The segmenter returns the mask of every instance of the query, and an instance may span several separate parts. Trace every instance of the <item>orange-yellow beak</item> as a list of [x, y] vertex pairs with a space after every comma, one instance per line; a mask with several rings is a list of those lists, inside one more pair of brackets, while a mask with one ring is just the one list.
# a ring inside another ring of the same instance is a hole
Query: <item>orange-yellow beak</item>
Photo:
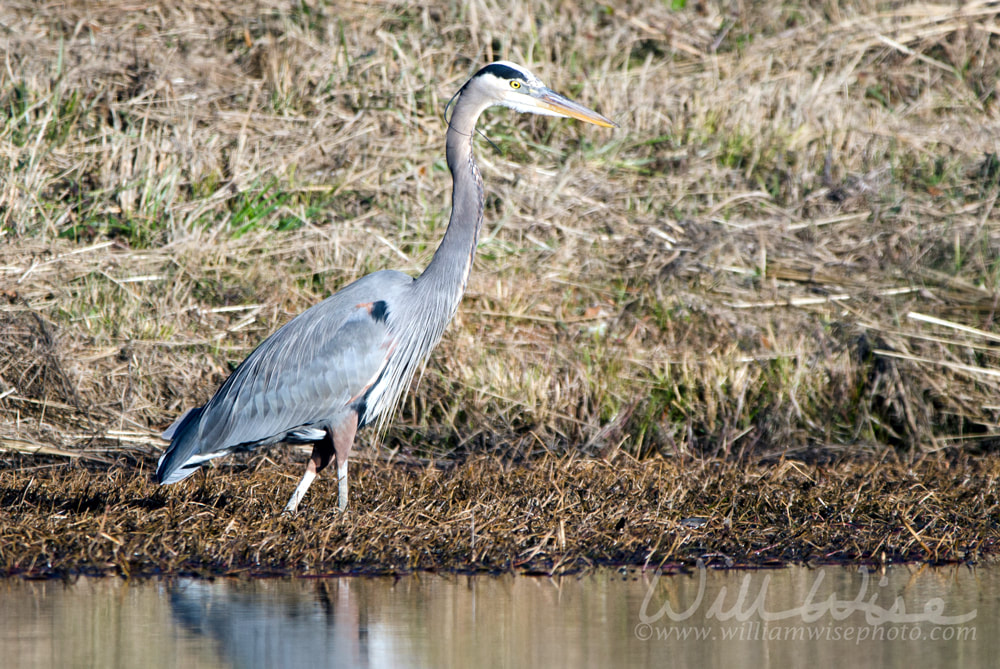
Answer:
[[604, 127], [618, 127], [617, 124], [602, 115], [579, 104], [549, 89], [545, 88], [533, 93], [537, 106], [556, 115], [573, 118]]

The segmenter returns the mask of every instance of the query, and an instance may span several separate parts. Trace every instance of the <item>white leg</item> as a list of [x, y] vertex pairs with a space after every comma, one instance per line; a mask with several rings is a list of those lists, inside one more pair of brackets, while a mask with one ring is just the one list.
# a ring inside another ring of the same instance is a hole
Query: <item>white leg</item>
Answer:
[[306, 493], [317, 474], [313, 467], [308, 467], [300, 482], [293, 493], [284, 510], [284, 513], [291, 514], [295, 513], [299, 504]]
[[339, 488], [338, 493], [338, 504], [341, 511], [345, 511], [347, 506], [348, 498], [348, 487], [347, 464], [346, 457], [342, 463], [338, 459], [337, 468], [337, 472]]

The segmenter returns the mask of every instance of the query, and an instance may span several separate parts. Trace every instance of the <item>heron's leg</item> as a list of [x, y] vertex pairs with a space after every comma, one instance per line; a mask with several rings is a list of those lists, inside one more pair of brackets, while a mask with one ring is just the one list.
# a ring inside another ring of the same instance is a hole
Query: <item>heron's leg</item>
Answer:
[[344, 420], [333, 429], [332, 438], [336, 457], [338, 481], [338, 505], [341, 511], [346, 510], [348, 499], [348, 485], [347, 464], [350, 451], [354, 441], [358, 425], [358, 414], [352, 410]]
[[328, 430], [322, 440], [314, 443], [313, 451], [306, 466], [306, 470], [302, 478], [285, 507], [284, 513], [295, 513], [300, 502], [319, 472], [328, 465], [334, 454], [334, 445]]

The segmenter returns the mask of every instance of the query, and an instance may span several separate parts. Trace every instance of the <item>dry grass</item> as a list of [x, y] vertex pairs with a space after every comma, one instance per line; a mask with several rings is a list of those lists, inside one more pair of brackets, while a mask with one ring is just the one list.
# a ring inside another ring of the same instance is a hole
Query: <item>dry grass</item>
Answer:
[[477, 151], [488, 189], [487, 221], [466, 300], [383, 444], [399, 456], [451, 461], [473, 451], [512, 460], [554, 453], [572, 456], [694, 456], [746, 463], [958, 457], [992, 452], [1000, 434], [1000, 353], [996, 317], [1000, 291], [1000, 4], [975, 0], [956, 6], [903, 3], [694, 3], [673, 12], [667, 3], [573, 6], [541, 0], [507, 3], [487, 0], [464, 5], [393, 3], [2, 3], [0, 20], [0, 449], [102, 463], [148, 461], [164, 446], [155, 435], [184, 408], [202, 403], [255, 344], [287, 319], [363, 273], [388, 266], [415, 273], [427, 263], [447, 220], [450, 185], [443, 159], [443, 104], [480, 64], [500, 57], [527, 63], [551, 85], [614, 118], [622, 127], [613, 133], [567, 121], [490, 113]]
[[614, 564], [673, 569], [702, 560], [711, 566], [781, 565], [790, 561], [809, 563], [926, 561], [933, 563], [977, 561], [996, 552], [1000, 535], [995, 522], [997, 463], [968, 462], [952, 467], [929, 461], [909, 467], [886, 461], [829, 468], [786, 462], [778, 467], [659, 460], [639, 462], [622, 455], [614, 462], [547, 455], [515, 468], [496, 458], [482, 456], [443, 468], [371, 461], [359, 467], [352, 499], [356, 511], [336, 512], [335, 480], [319, 479], [308, 507], [292, 518], [279, 515], [286, 491], [295, 481], [270, 463], [251, 471], [225, 468], [169, 488], [157, 487], [129, 465], [97, 470], [80, 467], [30, 468], [0, 472], [0, 497], [6, 522], [0, 523], [0, 575], [53, 576], [84, 572], [130, 576], [187, 573], [203, 575], [320, 575], [344, 573], [402, 573], [414, 570], [506, 571], [558, 574]]

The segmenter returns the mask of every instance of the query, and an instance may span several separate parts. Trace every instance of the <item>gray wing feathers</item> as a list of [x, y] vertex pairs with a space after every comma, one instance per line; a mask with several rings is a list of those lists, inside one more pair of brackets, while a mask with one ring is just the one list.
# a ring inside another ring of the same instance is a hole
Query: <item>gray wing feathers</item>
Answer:
[[184, 423], [196, 408], [192, 408], [187, 410], [178, 417], [161, 435], [162, 438], [168, 440], [172, 440], [176, 432]]
[[384, 323], [374, 321], [365, 309], [361, 307], [333, 332], [324, 332], [315, 326], [279, 332], [260, 347], [205, 408], [202, 425], [206, 427], [203, 438], [223, 448], [280, 436], [297, 427], [329, 419], [345, 407], [377, 378], [388, 357], [390, 336]]
[[376, 379], [388, 356], [389, 333], [384, 323], [374, 321], [364, 308], [358, 308], [335, 330], [324, 329], [319, 321], [292, 328], [294, 321], [263, 343], [241, 366], [204, 409], [201, 422], [202, 441], [212, 450], [220, 450], [281, 436], [297, 427], [330, 419]]
[[210, 457], [228, 452], [238, 447], [277, 442], [298, 428], [333, 420], [374, 383], [385, 368], [395, 343], [385, 313], [375, 318], [372, 309], [373, 302], [387, 302], [391, 314], [393, 297], [414, 280], [403, 273], [384, 271], [367, 276], [298, 316], [265, 340], [237, 369], [204, 407], [184, 414], [163, 434], [174, 441], [161, 459], [157, 477], [179, 480], [176, 470], [188, 463], [193, 466]]

